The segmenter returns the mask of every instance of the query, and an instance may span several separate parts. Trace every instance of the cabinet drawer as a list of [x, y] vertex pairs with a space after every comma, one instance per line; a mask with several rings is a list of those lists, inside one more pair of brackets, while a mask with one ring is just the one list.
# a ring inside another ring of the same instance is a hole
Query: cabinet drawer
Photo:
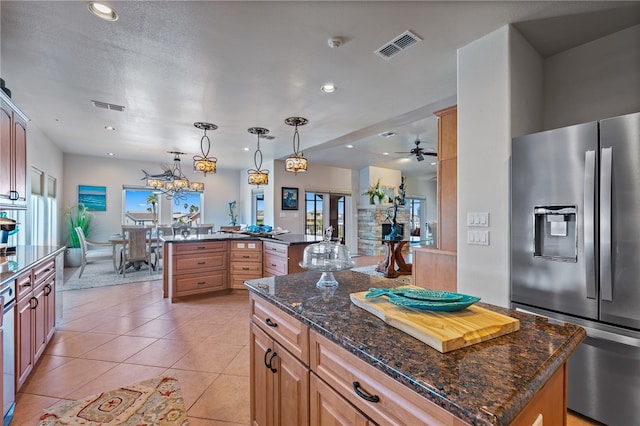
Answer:
[[20, 301], [19, 300], [26, 295], [30, 293], [35, 285], [31, 271], [24, 273], [17, 277], [15, 281], [16, 283], [16, 300]]
[[261, 274], [251, 275], [235, 274], [230, 277], [230, 288], [235, 289], [246, 289], [243, 282], [250, 280], [261, 278]]
[[271, 242], [264, 242], [263, 245], [263, 250], [265, 254], [268, 253], [275, 254], [286, 257], [287, 255], [288, 250], [288, 246], [284, 244], [275, 243]]
[[232, 252], [234, 251], [251, 252], [253, 251], [258, 252], [262, 252], [262, 241], [232, 241], [230, 243]]
[[291, 353], [299, 359], [306, 365], [309, 365], [309, 328], [296, 319], [252, 293], [250, 293], [250, 307], [252, 320], [257, 324], [269, 335], [276, 340]]
[[231, 262], [257, 262], [261, 267], [262, 263], [262, 253], [259, 251], [231, 251]]
[[283, 275], [287, 274], [287, 266], [288, 262], [287, 259], [271, 253], [265, 253], [263, 260], [263, 269], [273, 271], [275, 275]]
[[54, 260], [50, 260], [41, 264], [37, 266], [33, 269], [35, 283], [38, 284], [55, 272], [55, 264]]
[[262, 271], [262, 264], [260, 263], [241, 262], [241, 263], [236, 262], [230, 265], [230, 274], [238, 274], [251, 275], [259, 278]]
[[[370, 418], [377, 424], [409, 425], [420, 424], [435, 424], [464, 425], [465, 423], [440, 407], [370, 365], [317, 333], [310, 331], [310, 367], [319, 377]], [[376, 402], [368, 401], [363, 396], [374, 396], [380, 399]], [[355, 389], [362, 395], [358, 394]]]
[[194, 253], [217, 252], [227, 251], [227, 243], [224, 241], [220, 241], [218, 242], [204, 242], [182, 243], [175, 243], [173, 249], [174, 255], [189, 254]]
[[227, 261], [227, 253], [213, 253], [209, 254], [187, 255], [174, 259], [175, 265], [175, 274], [198, 272], [199, 271], [211, 270], [226, 269]]
[[210, 273], [199, 275], [183, 276], [174, 279], [176, 292], [178, 296], [198, 293], [202, 291], [220, 290], [224, 290], [227, 286], [226, 272], [218, 272], [216, 273]]

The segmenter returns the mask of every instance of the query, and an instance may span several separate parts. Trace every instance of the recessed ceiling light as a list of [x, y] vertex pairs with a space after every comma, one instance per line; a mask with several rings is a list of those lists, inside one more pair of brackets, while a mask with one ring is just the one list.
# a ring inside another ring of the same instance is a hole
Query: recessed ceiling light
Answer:
[[116, 11], [112, 7], [105, 3], [95, 1], [91, 1], [87, 3], [88, 10], [94, 15], [104, 20], [111, 21], [115, 21], [118, 19], [118, 15]]
[[242, 149], [245, 151], [249, 151], [251, 149], [247, 147], [246, 147]]
[[115, 156], [115, 153], [109, 152], [106, 154], [109, 156]]
[[321, 88], [321, 91], [325, 93], [333, 93], [336, 89], [335, 85], [332, 83], [326, 83], [328, 84], [324, 84]]
[[387, 152], [383, 152], [383, 156], [384, 155], [386, 156], [390, 154]]
[[105, 128], [104, 126], [105, 130], [110, 131], [115, 131], [116, 129], [115, 127], [111, 126], [105, 126]]
[[438, 163], [435, 162], [431, 162], [430, 165], [435, 165]]
[[345, 147], [349, 149], [355, 148], [354, 147], [354, 145], [350, 144], [345, 145]]

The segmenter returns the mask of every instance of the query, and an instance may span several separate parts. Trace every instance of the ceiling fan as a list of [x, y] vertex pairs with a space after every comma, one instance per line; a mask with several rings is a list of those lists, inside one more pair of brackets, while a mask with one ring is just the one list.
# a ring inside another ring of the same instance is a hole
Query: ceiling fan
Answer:
[[424, 159], [424, 155], [433, 156], [437, 156], [437, 152], [430, 152], [426, 151], [422, 148], [419, 146], [421, 142], [418, 138], [414, 142], [416, 146], [408, 152], [397, 152], [395, 153], [402, 154], [408, 154], [415, 155], [418, 162], [419, 161], [423, 161]]

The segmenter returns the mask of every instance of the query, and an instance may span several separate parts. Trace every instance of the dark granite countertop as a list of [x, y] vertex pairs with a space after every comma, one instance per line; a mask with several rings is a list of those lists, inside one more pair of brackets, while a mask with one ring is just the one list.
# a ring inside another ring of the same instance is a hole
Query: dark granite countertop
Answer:
[[7, 255], [7, 259], [10, 264], [10, 268], [9, 272], [0, 273], [0, 286], [13, 279], [26, 270], [31, 268], [38, 263], [54, 257], [64, 252], [65, 246], [18, 246], [15, 253]]
[[358, 357], [461, 419], [474, 425], [506, 425], [513, 421], [519, 412], [541, 388], [546, 381], [568, 358], [587, 334], [581, 327], [482, 303], [478, 305], [520, 319], [520, 330], [497, 338], [443, 354], [403, 332], [391, 326], [350, 302], [349, 294], [367, 290], [371, 287], [394, 287], [404, 283], [351, 271], [333, 273], [340, 286], [332, 293], [324, 293], [315, 286], [320, 276], [320, 272], [310, 272], [246, 281], [246, 287]]
[[247, 240], [257, 240], [273, 242], [289, 245], [298, 244], [305, 244], [322, 241], [322, 237], [312, 236], [301, 234], [282, 234], [266, 237], [258, 235], [252, 235], [240, 233], [223, 233], [218, 233], [198, 235], [191, 235], [187, 237], [178, 236], [162, 236], [161, 239], [166, 242], [178, 243], [202, 241], [218, 241], [244, 239]]

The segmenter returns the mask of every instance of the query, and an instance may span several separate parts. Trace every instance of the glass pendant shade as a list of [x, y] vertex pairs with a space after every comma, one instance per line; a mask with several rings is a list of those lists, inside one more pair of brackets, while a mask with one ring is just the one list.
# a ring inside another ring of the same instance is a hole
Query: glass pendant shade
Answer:
[[299, 157], [292, 155], [285, 160], [285, 170], [288, 172], [298, 173], [299, 172], [307, 172], [308, 160], [303, 157]]
[[204, 183], [202, 182], [191, 182], [190, 185], [190, 190], [198, 192], [200, 192], [204, 191]]
[[248, 183], [252, 185], [264, 185], [268, 184], [268, 178], [269, 170], [265, 169], [261, 169], [262, 163], [262, 153], [260, 149], [260, 137], [265, 135], [269, 133], [269, 129], [258, 127], [253, 127], [248, 129], [249, 133], [257, 135], [257, 148], [254, 154], [254, 161], [255, 169], [248, 170]]
[[[207, 173], [216, 173], [217, 165], [217, 157], [209, 157], [211, 143], [209, 138], [206, 134], [207, 130], [214, 130], [218, 128], [216, 125], [204, 122], [197, 122], [193, 124], [195, 127], [203, 130], [204, 134], [200, 142], [201, 155], [193, 156], [193, 167], [195, 172], [201, 172], [206, 176]], [[206, 146], [206, 152], [204, 151]]]
[[160, 179], [156, 179], [152, 178], [147, 180], [147, 186], [148, 186], [155, 189], [162, 188], [164, 187], [164, 181]]
[[290, 117], [285, 120], [285, 124], [295, 127], [293, 138], [293, 154], [285, 160], [285, 170], [288, 172], [298, 173], [299, 172], [306, 172], [308, 167], [308, 161], [299, 150], [299, 143], [300, 139], [298, 130], [298, 126], [302, 126], [308, 124], [308, 119], [301, 117]]

